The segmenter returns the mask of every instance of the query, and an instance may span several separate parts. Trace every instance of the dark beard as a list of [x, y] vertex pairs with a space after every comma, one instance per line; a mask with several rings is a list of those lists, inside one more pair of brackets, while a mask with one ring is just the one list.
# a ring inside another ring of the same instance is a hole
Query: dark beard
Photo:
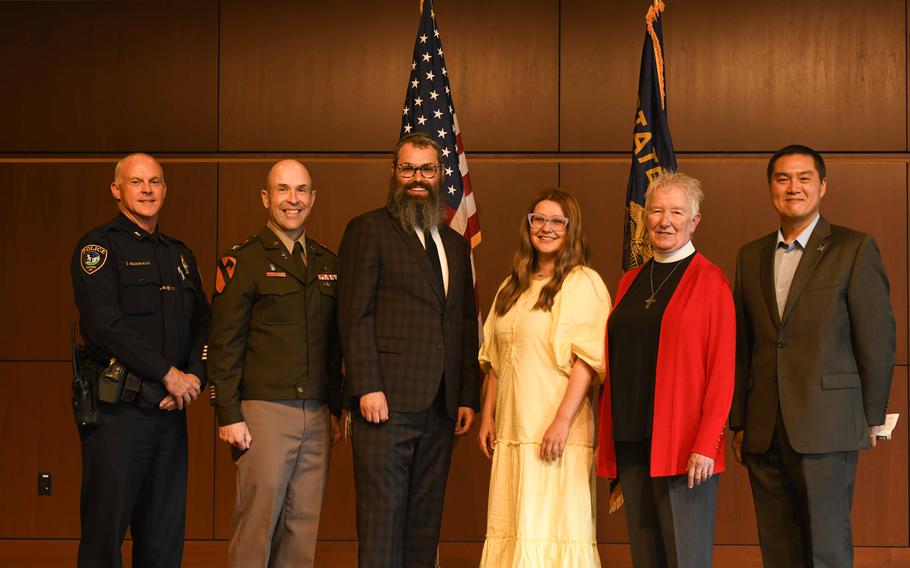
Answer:
[[[424, 180], [412, 180], [399, 186], [396, 177], [393, 175], [390, 181], [389, 194], [387, 205], [389, 211], [405, 230], [428, 230], [438, 227], [443, 221], [445, 214], [445, 204], [438, 186]], [[413, 187], [421, 187], [426, 189], [428, 193], [427, 198], [411, 197], [406, 193], [408, 189]]]

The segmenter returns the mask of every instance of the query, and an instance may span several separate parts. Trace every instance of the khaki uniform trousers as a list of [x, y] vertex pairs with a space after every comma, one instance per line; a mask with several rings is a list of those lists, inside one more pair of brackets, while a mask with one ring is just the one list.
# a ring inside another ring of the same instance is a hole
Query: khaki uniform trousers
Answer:
[[252, 437], [251, 447], [236, 458], [236, 499], [229, 546], [229, 567], [234, 568], [264, 567], [269, 568], [310, 567], [314, 565], [316, 543], [321, 507], [327, 480], [331, 442], [331, 421], [327, 404], [316, 400], [269, 401], [247, 400], [242, 402], [242, 412]]

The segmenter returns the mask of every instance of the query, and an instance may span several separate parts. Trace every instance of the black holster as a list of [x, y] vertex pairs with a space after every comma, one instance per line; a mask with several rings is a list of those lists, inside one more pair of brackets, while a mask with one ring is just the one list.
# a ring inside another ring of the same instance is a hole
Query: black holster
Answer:
[[112, 403], [124, 402], [131, 403], [135, 401], [141, 387], [142, 381], [135, 375], [127, 370], [123, 364], [113, 359], [110, 365], [101, 372], [98, 378], [98, 398], [101, 402]]
[[73, 371], [72, 388], [72, 396], [71, 403], [75, 421], [78, 427], [86, 427], [100, 424], [101, 418], [98, 399], [97, 380], [99, 370], [96, 364], [88, 357], [83, 347], [73, 345], [72, 356]]

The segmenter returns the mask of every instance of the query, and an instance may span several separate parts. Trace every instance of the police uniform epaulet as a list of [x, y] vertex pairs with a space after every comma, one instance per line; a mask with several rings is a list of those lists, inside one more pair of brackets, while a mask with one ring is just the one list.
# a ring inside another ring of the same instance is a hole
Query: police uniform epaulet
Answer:
[[337, 254], [325, 244], [315, 239], [310, 238], [311, 241], [316, 245], [317, 245], [331, 254], [337, 256]]
[[258, 240], [258, 235], [255, 234], [241, 242], [232, 246], [230, 250], [234, 252], [238, 251], [246, 247], [254, 242]]
[[164, 233], [160, 233], [160, 236], [164, 239], [171, 242], [172, 243], [180, 245], [186, 247], [185, 243], [182, 241], [178, 239]]

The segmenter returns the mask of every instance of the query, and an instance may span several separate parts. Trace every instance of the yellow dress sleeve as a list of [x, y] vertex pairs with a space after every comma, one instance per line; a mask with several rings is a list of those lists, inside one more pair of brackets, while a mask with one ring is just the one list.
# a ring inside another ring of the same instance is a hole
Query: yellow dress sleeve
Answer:
[[495, 310], [496, 298], [509, 278], [507, 277], [501, 284], [493, 300], [487, 317], [484, 323], [483, 330], [483, 337], [479, 352], [478, 358], [481, 369], [484, 374], [488, 373], [491, 369], [497, 372], [500, 367], [496, 345], [495, 334], [495, 327], [497, 316]]
[[602, 279], [596, 271], [587, 267], [576, 267], [566, 278], [553, 306], [552, 346], [557, 368], [568, 376], [577, 357], [589, 364], [597, 374], [598, 380], [602, 380], [605, 370], [604, 356], [606, 323], [611, 306], [611, 298]]

